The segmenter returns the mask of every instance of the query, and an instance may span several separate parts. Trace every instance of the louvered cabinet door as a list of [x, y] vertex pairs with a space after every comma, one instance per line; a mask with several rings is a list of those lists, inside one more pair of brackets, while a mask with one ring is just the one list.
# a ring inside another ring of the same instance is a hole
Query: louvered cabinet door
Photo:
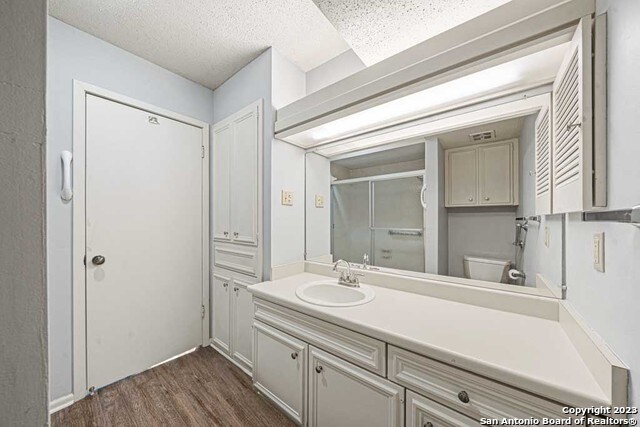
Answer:
[[554, 213], [562, 213], [589, 210], [592, 206], [593, 191], [592, 186], [592, 88], [591, 39], [591, 17], [584, 17], [579, 23], [553, 85], [552, 114], [553, 131], [552, 152], [553, 177], [552, 182], [552, 204]]
[[544, 215], [552, 213], [552, 167], [551, 163], [552, 157], [552, 143], [552, 125], [550, 104], [548, 104], [539, 111], [535, 124], [535, 210], [537, 215]]

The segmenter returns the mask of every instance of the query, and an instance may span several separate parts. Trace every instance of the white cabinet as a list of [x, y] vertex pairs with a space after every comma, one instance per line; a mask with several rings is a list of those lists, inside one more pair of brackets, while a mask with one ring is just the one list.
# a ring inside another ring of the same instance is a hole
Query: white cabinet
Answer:
[[256, 388], [295, 421], [302, 426], [306, 423], [306, 413], [308, 345], [302, 341], [259, 322], [254, 322], [253, 336], [254, 344], [254, 356], [253, 383]]
[[517, 205], [519, 180], [518, 173], [518, 140], [513, 140], [504, 141], [446, 150], [445, 155], [445, 191], [447, 207], [482, 206]]
[[216, 124], [213, 130], [213, 163], [214, 167], [213, 180], [213, 220], [214, 240], [253, 245], [258, 244], [260, 214], [259, 210], [260, 202], [261, 146], [262, 126], [260, 117], [262, 102], [258, 101], [243, 109], [232, 116]]
[[447, 206], [465, 206], [477, 204], [477, 151], [474, 147], [456, 150], [451, 150], [446, 152], [446, 164], [447, 176], [446, 180], [447, 190]]
[[406, 396], [405, 412], [406, 414], [406, 423], [407, 427], [473, 427], [480, 426], [480, 423], [457, 412], [411, 391], [407, 389]]
[[230, 169], [231, 149], [233, 141], [233, 130], [232, 123], [225, 123], [221, 125], [213, 128], [213, 148], [212, 152], [213, 170], [213, 227], [214, 239], [223, 240], [231, 240], [229, 212], [230, 214]]
[[308, 425], [314, 427], [366, 426], [371, 427], [396, 427], [404, 425], [404, 389], [391, 382], [321, 350], [311, 347], [309, 355], [309, 416]]
[[517, 178], [514, 175], [513, 167], [514, 163], [513, 148], [515, 146], [511, 143], [499, 143], [478, 147], [479, 181], [479, 203], [483, 205], [509, 205], [513, 204], [513, 193]]
[[212, 317], [213, 321], [212, 334], [212, 338], [213, 344], [223, 352], [228, 353], [230, 348], [230, 291], [229, 287], [231, 282], [231, 277], [222, 275], [215, 273], [212, 277]]
[[240, 367], [247, 372], [251, 372], [253, 355], [252, 329], [253, 315], [253, 302], [251, 294], [247, 291], [247, 286], [256, 282], [256, 279], [248, 278], [235, 272], [219, 269], [212, 275], [212, 316], [213, 320], [212, 337], [212, 342], [215, 348], [227, 355]]
[[249, 283], [238, 279], [233, 279], [233, 291], [230, 299], [231, 301], [231, 358], [250, 371], [252, 367], [252, 334], [253, 312], [253, 303], [251, 294], [246, 290]]

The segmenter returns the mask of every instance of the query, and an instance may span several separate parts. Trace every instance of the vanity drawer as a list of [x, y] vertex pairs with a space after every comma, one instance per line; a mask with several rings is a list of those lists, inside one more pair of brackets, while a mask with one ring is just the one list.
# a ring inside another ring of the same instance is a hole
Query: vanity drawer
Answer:
[[266, 301], [254, 298], [254, 319], [265, 323], [326, 351], [342, 358], [354, 364], [384, 377], [386, 372], [386, 344], [383, 342], [295, 311], [271, 303]]
[[473, 427], [480, 426], [480, 423], [468, 417], [439, 404], [413, 392], [408, 390], [406, 393], [405, 411], [406, 415], [406, 427]]
[[536, 396], [434, 360], [393, 346], [388, 346], [388, 378], [393, 381], [471, 417], [476, 420], [483, 418], [536, 418], [551, 417], [566, 418], [562, 411], [563, 405]]

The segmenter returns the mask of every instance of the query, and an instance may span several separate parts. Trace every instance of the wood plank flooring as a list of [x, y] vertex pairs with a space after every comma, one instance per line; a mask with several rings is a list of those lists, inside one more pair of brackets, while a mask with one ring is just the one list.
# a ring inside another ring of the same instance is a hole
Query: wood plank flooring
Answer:
[[186, 426], [291, 426], [295, 425], [282, 413], [254, 391], [249, 377], [238, 368], [210, 347], [206, 347], [137, 375], [129, 377], [99, 390], [96, 395], [88, 397], [52, 415], [51, 422], [53, 426]]

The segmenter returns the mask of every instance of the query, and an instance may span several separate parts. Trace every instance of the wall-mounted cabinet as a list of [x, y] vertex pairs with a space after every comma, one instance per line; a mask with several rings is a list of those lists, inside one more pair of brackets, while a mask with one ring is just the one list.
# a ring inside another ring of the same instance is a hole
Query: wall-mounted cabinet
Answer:
[[509, 140], [495, 143], [482, 144], [447, 150], [445, 152], [445, 189], [446, 207], [491, 206], [510, 206], [517, 205], [519, 201], [518, 186], [518, 140]]

